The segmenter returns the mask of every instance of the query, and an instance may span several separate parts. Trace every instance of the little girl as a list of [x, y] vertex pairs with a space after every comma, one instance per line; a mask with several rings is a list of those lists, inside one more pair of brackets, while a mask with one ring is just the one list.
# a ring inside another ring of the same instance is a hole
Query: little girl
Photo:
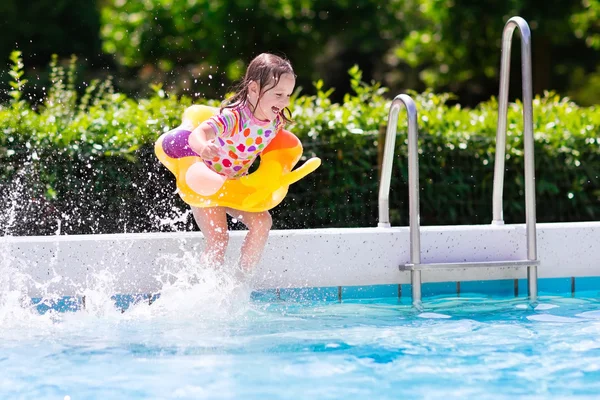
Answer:
[[[289, 119], [290, 112], [287, 108], [295, 85], [295, 76], [290, 62], [272, 54], [263, 53], [252, 60], [236, 93], [221, 109], [220, 113], [205, 121], [193, 130], [189, 138], [189, 145], [202, 159], [210, 169], [228, 178], [235, 178], [245, 175], [253, 162]], [[248, 212], [224, 207], [202, 208], [192, 207], [194, 217], [207, 242], [201, 260], [214, 266], [223, 264], [229, 237], [226, 214], [228, 214], [244, 223], [249, 231], [242, 246], [239, 266], [243, 272], [249, 273], [258, 262], [265, 247], [272, 224], [270, 212]]]

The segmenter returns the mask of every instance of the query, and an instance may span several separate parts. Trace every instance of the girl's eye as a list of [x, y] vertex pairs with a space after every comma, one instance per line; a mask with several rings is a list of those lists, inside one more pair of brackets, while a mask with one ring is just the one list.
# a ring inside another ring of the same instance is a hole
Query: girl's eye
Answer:
[[276, 94], [276, 95], [277, 98], [281, 98], [282, 95], [280, 94]]

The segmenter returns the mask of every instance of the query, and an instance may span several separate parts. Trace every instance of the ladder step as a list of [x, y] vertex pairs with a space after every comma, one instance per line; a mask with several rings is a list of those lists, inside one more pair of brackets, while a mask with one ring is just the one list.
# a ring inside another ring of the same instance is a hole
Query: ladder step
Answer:
[[400, 271], [422, 270], [443, 269], [470, 268], [503, 267], [521, 267], [536, 266], [540, 265], [540, 260], [512, 260], [510, 261], [494, 261], [472, 262], [460, 262], [438, 263], [431, 263], [407, 264], [398, 266]]

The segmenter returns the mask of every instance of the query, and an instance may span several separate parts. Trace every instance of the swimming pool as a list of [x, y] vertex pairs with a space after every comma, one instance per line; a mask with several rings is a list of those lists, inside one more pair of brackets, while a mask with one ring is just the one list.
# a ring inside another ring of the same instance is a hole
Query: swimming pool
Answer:
[[0, 397], [31, 399], [169, 399], [230, 398], [263, 399], [400, 398], [499, 399], [519, 397], [546, 399], [565, 398], [596, 398], [600, 392], [600, 302], [597, 291], [557, 296], [540, 293], [540, 303], [532, 310], [524, 297], [490, 297], [466, 293], [429, 297], [422, 312], [410, 306], [410, 297], [394, 297], [322, 301], [305, 296], [281, 300], [272, 292], [252, 293], [221, 276], [206, 276], [197, 285], [165, 291], [150, 307], [146, 299], [134, 305], [99, 292], [88, 292], [85, 311], [77, 301], [62, 300], [50, 307], [25, 305], [28, 301], [6, 293], [0, 297]]

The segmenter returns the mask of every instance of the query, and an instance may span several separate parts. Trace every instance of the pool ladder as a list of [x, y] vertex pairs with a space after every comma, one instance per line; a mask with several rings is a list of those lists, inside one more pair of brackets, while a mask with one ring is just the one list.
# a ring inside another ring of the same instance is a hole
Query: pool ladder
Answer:
[[512, 17], [503, 29], [498, 118], [493, 189], [493, 216], [492, 225], [503, 225], [503, 192], [505, 161], [509, 78], [512, 39], [515, 28], [519, 29], [521, 40], [523, 112], [524, 132], [524, 158], [527, 259], [519, 260], [472, 262], [421, 263], [420, 231], [418, 147], [417, 110], [414, 102], [408, 95], [400, 94], [393, 100], [389, 112], [379, 194], [379, 227], [390, 227], [389, 216], [389, 196], [392, 167], [399, 110], [402, 104], [406, 108], [408, 121], [408, 145], [410, 262], [398, 268], [402, 271], [411, 271], [412, 299], [414, 306], [420, 306], [422, 295], [421, 286], [422, 282], [421, 271], [428, 270], [473, 267], [527, 267], [528, 289], [529, 300], [534, 304], [537, 300], [537, 267], [540, 263], [537, 257], [535, 197], [534, 154], [532, 92], [531, 37], [529, 26], [526, 21], [520, 17]]

